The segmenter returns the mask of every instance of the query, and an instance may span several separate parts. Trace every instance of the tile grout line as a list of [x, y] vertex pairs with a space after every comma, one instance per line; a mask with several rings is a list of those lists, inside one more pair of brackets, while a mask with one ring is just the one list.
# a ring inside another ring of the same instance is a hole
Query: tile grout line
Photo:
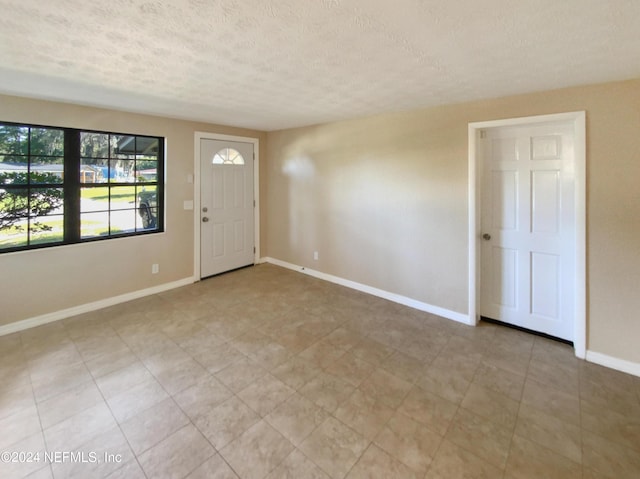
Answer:
[[514, 440], [516, 436], [516, 431], [519, 419], [520, 419], [520, 411], [522, 407], [524, 395], [524, 390], [526, 386], [527, 379], [529, 375], [529, 370], [533, 355], [533, 351], [535, 344], [535, 338], [532, 342], [531, 348], [529, 352], [529, 357], [527, 363], [527, 368], [526, 372], [524, 376], [524, 380], [520, 394], [520, 399], [518, 403], [518, 409], [516, 413], [516, 420], [514, 424], [512, 433], [508, 449], [504, 468], [502, 477], [505, 478], [507, 471], [507, 467], [509, 459], [511, 455]]
[[[40, 412], [38, 405], [38, 401], [36, 400], [34, 387], [33, 386], [33, 380], [31, 376], [31, 367], [28, 359], [24, 353], [25, 346], [22, 333], [21, 332], [20, 336], [20, 341], [22, 354], [27, 367], [29, 378], [29, 383], [36, 413], [38, 417], [38, 421], [40, 425], [40, 434], [41, 434], [45, 450], [48, 451], [49, 449], [43, 427]], [[54, 476], [52, 463], [48, 463], [47, 465], [53, 479]], [[45, 469], [45, 466], [37, 471], [33, 471], [36, 472]], [[29, 475], [34, 474], [30, 473]]]
[[582, 389], [583, 376], [582, 371], [582, 367], [578, 371], [578, 402], [580, 418], [580, 438], [581, 466], [583, 479], [586, 475], [587, 468], [584, 463], [585, 453], [584, 429], [583, 426]]
[[[116, 418], [104, 394], [96, 382], [96, 387], [102, 396], [105, 403], [109, 409], [119, 429], [134, 457], [140, 469], [147, 479], [149, 479], [147, 473], [140, 462], [139, 455], [135, 453], [131, 444], [127, 436], [122, 428], [122, 424]], [[130, 349], [132, 353], [143, 366], [171, 399], [175, 403], [172, 396], [168, 393], [162, 384], [158, 382], [154, 375], [148, 368], [136, 351], [132, 350], [126, 341], [122, 337], [118, 331], [111, 324], [108, 320], [109, 325], [124, 344]], [[141, 452], [140, 455], [141, 455], [167, 438], [163, 438], [163, 439]], [[140, 412], [139, 413], [145, 412], [155, 406], [159, 403], [156, 403]], [[116, 372], [131, 366], [129, 365], [112, 372]], [[173, 434], [178, 431], [174, 431]]]
[[[451, 433], [453, 426], [453, 420], [460, 411], [465, 409], [462, 405], [464, 398], [468, 393], [475, 381], [478, 381], [478, 384], [485, 383], [485, 388], [487, 384], [496, 384], [500, 389], [494, 389], [494, 387], [489, 387], [491, 390], [497, 391], [503, 389], [510, 391], [509, 396], [511, 397], [512, 388], [510, 385], [511, 381], [509, 380], [510, 376], [504, 379], [508, 382], [501, 381], [497, 383], [493, 382], [486, 382], [485, 379], [492, 380], [492, 378], [488, 376], [485, 378], [480, 368], [480, 366], [486, 358], [487, 350], [485, 346], [482, 351], [482, 355], [477, 363], [474, 371], [465, 387], [462, 399], [456, 403], [456, 407], [453, 414], [452, 421], [449, 422], [443, 435], [439, 437], [439, 441], [436, 445], [435, 451], [431, 454], [432, 458], [429, 462], [425, 469], [424, 476], [428, 476], [430, 472], [434, 471], [434, 461], [442, 451], [444, 442], [446, 439], [447, 434]], [[235, 471], [227, 461], [213, 445], [209, 439], [199, 430], [192, 419], [176, 401], [175, 396], [190, 387], [190, 385], [183, 387], [173, 395], [169, 393], [167, 388], [171, 387], [172, 382], [167, 383], [166, 387], [158, 380], [158, 376], [153, 373], [150, 368], [141, 357], [148, 359], [150, 355], [145, 352], [148, 348], [144, 347], [136, 347], [135, 352], [124, 340], [121, 332], [116, 330], [111, 326], [112, 322], [110, 321], [107, 323], [106, 317], [104, 322], [109, 324], [110, 328], [114, 329], [114, 333], [126, 346], [128, 351], [130, 351], [133, 358], [138, 362], [142, 363], [144, 370], [148, 372], [151, 378], [160, 385], [158, 392], [163, 391], [167, 394], [167, 398], [171, 398], [171, 404], [181, 411], [186, 417], [186, 421], [184, 427], [193, 427], [205, 438], [212, 448], [213, 451], [219, 455], [221, 460], [230, 470]], [[362, 321], [353, 323], [353, 325], [361, 338], [368, 338], [377, 342], [386, 348], [394, 351], [379, 363], [373, 364], [373, 368], [365, 378], [357, 385], [350, 384], [352, 385], [354, 391], [338, 404], [337, 409], [327, 415], [328, 417], [332, 417], [341, 424], [342, 424], [349, 429], [353, 430], [352, 426], [349, 426], [336, 417], [335, 413], [341, 405], [348, 401], [351, 396], [359, 389], [364, 381], [377, 371], [384, 371], [392, 376], [397, 377], [405, 381], [404, 377], [397, 376], [391, 371], [386, 369], [385, 365], [388, 364], [389, 358], [393, 356], [396, 352], [404, 352], [403, 348], [399, 346], [401, 344], [395, 339], [398, 337], [402, 337], [401, 335], [397, 336], [394, 334], [390, 336], [388, 341], [384, 340], [384, 336], [377, 336], [383, 340], [379, 340], [367, 335], [365, 325]], [[536, 341], [534, 340], [529, 351], [528, 359], [524, 375], [524, 381], [520, 389], [519, 399], [517, 408], [515, 411], [515, 420], [512, 432], [510, 438], [509, 446], [506, 452], [506, 460], [507, 462], [509, 458], [514, 451], [513, 442], [516, 437], [516, 431], [520, 418], [521, 413], [524, 413], [527, 404], [523, 403], [525, 388], [527, 381], [530, 380], [535, 382], [538, 379], [534, 379], [532, 375], [537, 375], [544, 374], [544, 370], [538, 368], [539, 362], [534, 361], [534, 357], [539, 357], [533, 353], [541, 352], [544, 353], [546, 349], [537, 350]], [[433, 363], [435, 359], [446, 350], [446, 345], [444, 345], [439, 350], [437, 356], [431, 357], [429, 362], [423, 361], [419, 361], [422, 365], [419, 369], [418, 373], [413, 376], [411, 381], [407, 381], [411, 386], [403, 396], [403, 398], [399, 406], [393, 409], [391, 416], [385, 420], [380, 429], [371, 440], [367, 439], [366, 447], [361, 454], [359, 454], [346, 475], [352, 474], [353, 469], [359, 464], [360, 464], [365, 453], [370, 450], [375, 443], [376, 438], [384, 428], [388, 426], [389, 422], [394, 414], [402, 414], [398, 412], [408, 395], [415, 388], [420, 390], [422, 389], [419, 384], [421, 378]], [[579, 413], [578, 420], [580, 435], [580, 447], [581, 454], [580, 469], [577, 471], [581, 471], [583, 476], [591, 470], [584, 465], [584, 458], [585, 444], [584, 435], [585, 431], [583, 427], [585, 423], [589, 418], [588, 409], [583, 410], [582, 391], [584, 385], [585, 377], [581, 368], [578, 374], [578, 395]], [[591, 399], [591, 395], [596, 394], [592, 397], [598, 399], [597, 404], [604, 398], [610, 397], [602, 394], [609, 392], [614, 396], [618, 394], [617, 383], [609, 383], [608, 378], [604, 377], [601, 379], [598, 371], [594, 371], [595, 375], [593, 376], [594, 384], [597, 382], [601, 387], [602, 391], [599, 389], [594, 389], [592, 393], [591, 389], [586, 390], [590, 395], [585, 397]], [[161, 332], [164, 337], [178, 348], [184, 352], [197, 364], [205, 369], [206, 373], [206, 378], [218, 379], [214, 375], [198, 361], [193, 358], [190, 351], [180, 344], [178, 342], [181, 336], [170, 333], [172, 332], [161, 328]], [[47, 418], [47, 414], [40, 415], [41, 410], [38, 403], [35, 399], [35, 392], [33, 379], [29, 362], [25, 358], [24, 361], [26, 364], [29, 377], [29, 383], [33, 400], [36, 406], [40, 428], [40, 432], [42, 435], [45, 446], [46, 449], [47, 445], [47, 442], [44, 436], [43, 422], [42, 417]], [[302, 351], [324, 340], [329, 335], [338, 328], [343, 327], [347, 322], [345, 321], [340, 322], [330, 331], [321, 336], [314, 338], [314, 343], [302, 350], [297, 352], [286, 360], [267, 370], [266, 374], [272, 374], [272, 370], [277, 368], [289, 361], [295, 358], [298, 358]], [[108, 406], [111, 416], [115, 419], [113, 411], [109, 405], [102, 390], [97, 385], [97, 381], [98, 377], [89, 369], [89, 375], [87, 381], [78, 386], [75, 386], [67, 391], [73, 391], [76, 387], [80, 388], [90, 384], [97, 389], [103, 402]], [[466, 333], [458, 333], [451, 328], [446, 328], [446, 332], [448, 336], [447, 344], [449, 344], [453, 338], [458, 337], [467, 339], [475, 343], [484, 345], [484, 338], [480, 343], [468, 338]], [[316, 463], [309, 458], [293, 443], [293, 449], [289, 454], [270, 470], [268, 474], [279, 468], [282, 464], [289, 456], [297, 451], [303, 456], [310, 461], [309, 467]], [[88, 366], [85, 357], [82, 353], [79, 353], [79, 347], [76, 339], [72, 339], [70, 336], [71, 331], [67, 328], [70, 325], [64, 324], [64, 328], [67, 335], [74, 344], [75, 351], [78, 353], [85, 368], [88, 370]], [[231, 391], [231, 397], [233, 397], [248, 408], [257, 412], [241, 399], [235, 391]], [[122, 434], [125, 439], [127, 445], [132, 451], [131, 444], [125, 434], [120, 423], [116, 420], [121, 434]], [[192, 474], [194, 470], [200, 467], [214, 456], [211, 456], [196, 466], [184, 475]], [[569, 397], [566, 396], [567, 402], [564, 396], [559, 396], [560, 404], [561, 407], [565, 402], [570, 405], [572, 403], [568, 401]], [[24, 352], [26, 336], [20, 335], [20, 341], [21, 351], [22, 349]], [[138, 456], [134, 452], [134, 456], [139, 467], [145, 477], [147, 476], [138, 459]], [[226, 339], [220, 344], [231, 344], [235, 338], [241, 336], [243, 333], [232, 338]], [[541, 453], [551, 447], [542, 445], [537, 441], [531, 441], [541, 447]], [[615, 431], [610, 434], [602, 437], [614, 445], [619, 443], [615, 440], [612, 441], [608, 439]], [[465, 451], [469, 452], [472, 456], [478, 457], [476, 453], [469, 449], [461, 447], [461, 452]], [[562, 375], [549, 377], [549, 380], [561, 380], [566, 376]], [[507, 477], [507, 471], [506, 462], [505, 463], [505, 467], [502, 468], [502, 473], [500, 477]], [[264, 416], [258, 414], [259, 418], [258, 421], [264, 421], [270, 424], [265, 418], [269, 415], [268, 414]], [[292, 394], [300, 394], [299, 389], [303, 388], [304, 384], [297, 389], [289, 386], [295, 392]], [[556, 411], [563, 417], [565, 410], [564, 406]], [[66, 393], [63, 391], [56, 394], [51, 398], [47, 398], [47, 400], [55, 398]], [[393, 459], [402, 463], [395, 454], [388, 453]], [[198, 294], [204, 296], [209, 291], [200, 289]], [[253, 359], [250, 355], [244, 353], [241, 349], [242, 357]], [[634, 391], [634, 398], [637, 398], [638, 393], [640, 393], [640, 388]], [[494, 335], [491, 340], [493, 344], [498, 337], [494, 331]], [[144, 409], [144, 412], [151, 408], [155, 407], [158, 403], [155, 404]], [[310, 436], [319, 426], [316, 426], [309, 432]], [[573, 449], [569, 451], [571, 456], [576, 456], [575, 452]], [[188, 313], [196, 312], [196, 308], [185, 311]], [[552, 381], [548, 387], [554, 390], [558, 388], [551, 387], [552, 384], [557, 384]], [[437, 397], [442, 398], [441, 394], [437, 394], [427, 391]], [[282, 404], [289, 400], [291, 396], [287, 396], [289, 397], [279, 403]], [[158, 327], [166, 325], [164, 322], [158, 322]], [[158, 319], [166, 319], [158, 312]], [[131, 365], [127, 365], [122, 368], [119, 368], [116, 372], [120, 370], [125, 369]], [[327, 367], [319, 369], [326, 374]], [[53, 477], [53, 469], [51, 464], [49, 470]], [[235, 363], [233, 362], [228, 365], [224, 368], [232, 367]], [[156, 445], [146, 448], [142, 453], [147, 453], [145, 452]], [[545, 386], [547, 385], [547, 381], [540, 382], [540, 384]], [[411, 348], [415, 347], [417, 343], [411, 342]], [[536, 404], [543, 399], [536, 397]], [[574, 418], [576, 414], [570, 414], [568, 417]], [[257, 330], [258, 326], [248, 329], [251, 330]], [[620, 403], [623, 409], [627, 403]], [[33, 347], [38, 347], [38, 343], [34, 342]], [[301, 443], [305, 441], [308, 435], [299, 442]], [[446, 393], [448, 391], [438, 389], [438, 391]], [[240, 437], [248, 429], [246, 429], [237, 437]], [[51, 349], [46, 352], [55, 352], [55, 349]], [[332, 364], [340, 360], [339, 358], [329, 364]], [[277, 427], [272, 426], [276, 431], [280, 432]], [[562, 365], [566, 365], [568, 366], [571, 364], [563, 362]], [[548, 350], [550, 354], [556, 352], [552, 350]], [[567, 424], [573, 424], [574, 419], [573, 419]], [[171, 326], [170, 322], [166, 324], [168, 328]], [[39, 338], [34, 335], [34, 341], [35, 341]], [[627, 382], [620, 382], [621, 385], [627, 384]], [[192, 293], [192, 297], [200, 297]], [[417, 354], [419, 350], [413, 349], [411, 350], [416, 352]], [[75, 374], [72, 370], [70, 378]], [[540, 394], [544, 394], [544, 390], [540, 390]], [[573, 435], [574, 431], [566, 431]], [[117, 470], [110, 473], [114, 473], [122, 468], [119, 467]], [[277, 379], [285, 384], [280, 378], [276, 377]], [[324, 470], [315, 464], [315, 466], [319, 468], [319, 470]], [[560, 454], [562, 457], [567, 458], [564, 454]], [[269, 338], [273, 339], [273, 336], [267, 335]], [[560, 391], [564, 391], [564, 387], [558, 390]], [[164, 441], [167, 438], [163, 438], [160, 442]], [[430, 334], [428, 330], [424, 334]], [[485, 338], [484, 333], [480, 337]], [[503, 339], [509, 339], [505, 335]], [[149, 348], [149, 351], [153, 351], [153, 348]], [[398, 369], [398, 371], [404, 371], [404, 369]], [[413, 367], [415, 364], [408, 363]], [[548, 450], [554, 452], [553, 448]], [[171, 305], [171, 300], [167, 302]], [[358, 436], [363, 436], [359, 432]], [[539, 403], [542, 405], [545, 403], [541, 402]], [[520, 435], [517, 437], [526, 437]], [[561, 355], [558, 360], [562, 359]], [[422, 426], [425, 424], [418, 423]], [[151, 344], [151, 346], [155, 346], [155, 344]], [[389, 344], [393, 344], [393, 346], [389, 346]], [[371, 364], [365, 360], [364, 362]], [[507, 370], [511, 370], [511, 368], [507, 368]], [[92, 382], [88, 382], [90, 378]], [[607, 382], [603, 380], [607, 378]], [[183, 384], [181, 380], [179, 384]], [[611, 384], [611, 388], [607, 387]], [[628, 399], [626, 395], [624, 399]], [[600, 427], [597, 423], [596, 427]], [[229, 444], [235, 440], [234, 438]], [[630, 446], [626, 446], [627, 450]], [[383, 328], [383, 325], [378, 326]], [[124, 325], [126, 323], [120, 322]], [[168, 368], [171, 369], [173, 365]], [[618, 378], [611, 378], [612, 380]], [[47, 412], [45, 409], [43, 413]], [[616, 419], [614, 416], [612, 420]], [[246, 385], [245, 388], [250, 386]], [[276, 408], [281, 406], [277, 405]], [[382, 447], [381, 449], [386, 452]], [[239, 284], [237, 282], [233, 284]], [[389, 316], [393, 316], [390, 313]], [[191, 318], [189, 315], [189, 321]], [[284, 435], [281, 432], [280, 435]], [[473, 444], [469, 444], [470, 447]], [[412, 354], [410, 357], [413, 358]]]
[[[122, 428], [120, 423], [115, 416], [103, 392], [97, 384], [96, 380], [90, 372], [93, 381], [96, 388], [100, 394], [105, 404], [109, 410], [111, 415], [115, 422], [119, 430], [126, 442], [134, 458], [143, 474], [145, 478], [149, 479], [138, 459], [138, 457], [135, 453], [127, 437]], [[121, 467], [113, 471], [108, 475], [110, 475], [124, 467], [127, 464], [122, 464]], [[117, 336], [122, 340], [118, 332], [113, 328], [112, 328]], [[110, 323], [108, 327], [111, 327]], [[85, 365], [86, 368], [86, 362]]]
[[[186, 413], [179, 404], [177, 404], [173, 398], [173, 395], [169, 395], [174, 403], [182, 412], [188, 419], [190, 424], [204, 437], [211, 446], [215, 452], [234, 473], [239, 477], [241, 476], [238, 473], [221, 453], [211, 442], [203, 433], [197, 426], [193, 421], [191, 417]], [[209, 376], [219, 381], [215, 376], [206, 366], [193, 357], [193, 355], [187, 351], [181, 346], [172, 340], [176, 345], [179, 348], [187, 354], [191, 358], [202, 367], [203, 367]], [[256, 424], [261, 421], [260, 420], [264, 420], [257, 411], [256, 411], [243, 401], [237, 394], [237, 393], [229, 389], [225, 384], [221, 382], [233, 395], [230, 397], [234, 397], [247, 407], [257, 414], [261, 418], [258, 421], [248, 428], [254, 427], [252, 426]], [[211, 456], [191, 470], [185, 477], [190, 474], [205, 463], [211, 459]], [[229, 338], [227, 339], [223, 338], [225, 340], [221, 344], [228, 344], [235, 338]], [[232, 366], [240, 360], [233, 362], [226, 366], [222, 369], [220, 371]], [[253, 360], [243, 352], [238, 350], [243, 356], [245, 358], [249, 360]], [[187, 389], [192, 386], [188, 386], [180, 391], [176, 392], [177, 394]], [[238, 438], [234, 438], [228, 444], [224, 445], [226, 446]], [[240, 335], [236, 336], [237, 337], [245, 333], [241, 333]], [[206, 316], [204, 315], [201, 317], [203, 318]], [[140, 360], [143, 364], [145, 363], [141, 360]], [[152, 375], [154, 374], [150, 371], [149, 371]], [[232, 344], [231, 347], [235, 347]], [[248, 388], [251, 385], [247, 385]], [[243, 434], [239, 434], [241, 435], [237, 437], [239, 437]], [[247, 431], [245, 430], [243, 433]], [[198, 318], [197, 317], [196, 322]]]
[[[457, 414], [460, 409], [464, 409], [461, 404], [472, 385], [475, 377], [479, 368], [479, 364], [475, 370], [473, 375], [466, 388], [464, 396], [460, 400], [456, 405], [456, 409], [449, 424], [448, 423], [447, 429], [441, 437], [441, 440], [425, 473], [425, 479], [433, 466], [433, 462], [434, 462], [444, 443], [447, 440], [446, 437], [453, 424], [453, 421]], [[473, 452], [456, 444], [456, 446], [461, 448], [477, 457], [477, 455]], [[428, 393], [433, 394], [439, 398], [447, 400], [446, 398], [442, 398], [440, 395], [427, 391]], [[440, 351], [434, 360], [442, 353]], [[448, 339], [447, 344], [450, 342], [451, 338]]]

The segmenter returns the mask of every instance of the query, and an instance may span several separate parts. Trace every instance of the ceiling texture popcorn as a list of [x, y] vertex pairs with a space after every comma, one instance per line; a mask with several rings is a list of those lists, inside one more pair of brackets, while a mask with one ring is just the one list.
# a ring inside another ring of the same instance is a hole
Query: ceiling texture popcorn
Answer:
[[636, 0], [393, 0], [51, 0], [0, 0], [0, 93], [55, 100], [265, 130], [274, 130], [376, 114], [594, 83], [640, 77], [640, 2]]

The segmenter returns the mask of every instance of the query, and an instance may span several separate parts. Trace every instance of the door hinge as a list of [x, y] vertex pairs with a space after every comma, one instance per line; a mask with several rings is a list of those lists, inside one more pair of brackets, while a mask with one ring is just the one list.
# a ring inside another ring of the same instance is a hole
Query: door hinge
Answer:
[[256, 205], [256, 202], [254, 198], [253, 202], [253, 206], [255, 209]]
[[256, 248], [254, 245], [253, 249], [254, 255], [256, 252]]
[[485, 139], [486, 137], [486, 130], [480, 130], [480, 139]]

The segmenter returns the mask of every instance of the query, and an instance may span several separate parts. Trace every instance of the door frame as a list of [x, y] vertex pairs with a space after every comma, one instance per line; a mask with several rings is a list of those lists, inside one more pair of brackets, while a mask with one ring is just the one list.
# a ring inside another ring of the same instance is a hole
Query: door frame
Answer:
[[254, 210], [254, 264], [259, 263], [260, 253], [260, 218], [259, 185], [259, 139], [254, 137], [247, 137], [206, 132], [196, 131], [194, 137], [194, 175], [193, 179], [194, 189], [194, 269], [193, 275], [196, 282], [201, 280], [201, 255], [200, 251], [201, 243], [201, 234], [200, 230], [201, 226], [200, 218], [201, 200], [200, 196], [201, 192], [201, 149], [200, 144], [203, 139], [249, 143], [253, 144], [254, 159], [253, 180], [253, 189], [255, 205]]
[[482, 175], [483, 169], [482, 156], [478, 150], [478, 138], [481, 130], [490, 128], [529, 125], [533, 126], [550, 122], [573, 123], [575, 164], [575, 217], [576, 225], [574, 250], [575, 256], [574, 350], [577, 357], [584, 359], [586, 355], [586, 188], [586, 111], [563, 113], [468, 123], [469, 189], [469, 227], [468, 231], [469, 243], [469, 324], [477, 324], [479, 320], [481, 281], [481, 225]]

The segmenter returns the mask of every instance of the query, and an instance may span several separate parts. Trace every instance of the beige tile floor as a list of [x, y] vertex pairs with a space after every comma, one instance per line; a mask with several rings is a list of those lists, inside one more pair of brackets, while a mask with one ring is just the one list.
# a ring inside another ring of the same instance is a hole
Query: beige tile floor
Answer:
[[472, 328], [270, 265], [260, 265], [213, 278], [187, 287], [0, 338], [0, 451], [6, 451], [0, 466], [0, 478], [47, 478], [56, 477], [271, 479], [288, 478], [425, 478], [430, 479], [483, 478], [636, 479], [640, 477], [640, 379], [577, 360], [568, 346], [506, 328], [485, 324]]

